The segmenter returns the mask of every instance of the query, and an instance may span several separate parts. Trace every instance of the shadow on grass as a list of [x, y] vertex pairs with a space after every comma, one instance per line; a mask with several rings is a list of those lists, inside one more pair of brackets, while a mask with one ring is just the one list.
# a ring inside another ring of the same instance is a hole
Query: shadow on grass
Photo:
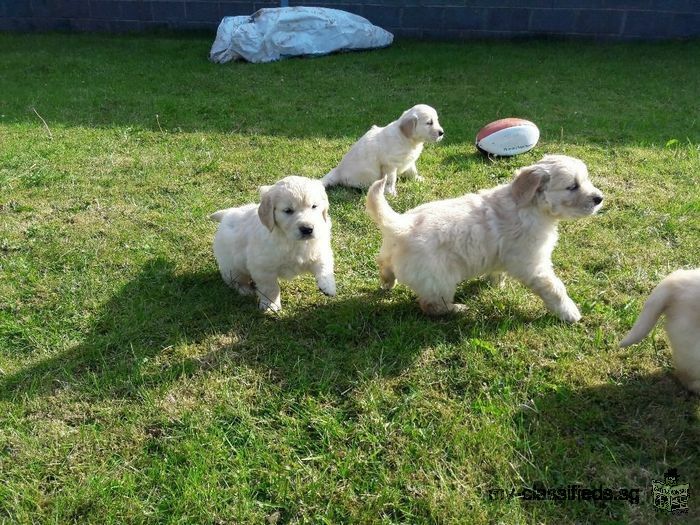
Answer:
[[[0, 380], [0, 400], [49, 395], [65, 389], [90, 399], [138, 397], [140, 390], [170, 384], [182, 377], [209, 370], [223, 362], [240, 363], [261, 370], [282, 388], [310, 393], [326, 392], [341, 393], [351, 387], [359, 378], [369, 376], [394, 376], [410, 365], [423, 348], [442, 343], [455, 342], [464, 336], [465, 327], [479, 330], [480, 337], [496, 332], [502, 324], [498, 313], [476, 308], [465, 316], [430, 319], [422, 315], [414, 301], [392, 301], [381, 291], [345, 298], [312, 298], [310, 306], [295, 310], [289, 309], [276, 316], [259, 313], [252, 297], [241, 297], [223, 285], [218, 274], [213, 272], [177, 274], [169, 261], [155, 260], [145, 266], [139, 276], [127, 284], [102, 307], [91, 330], [75, 348], [38, 362]], [[475, 281], [461, 288], [458, 295], [470, 299], [477, 295], [485, 283]], [[183, 346], [201, 344], [196, 356], [177, 354]], [[534, 323], [552, 321], [544, 318]]]
[[[500, 157], [483, 154], [474, 148], [464, 153], [443, 155], [441, 162], [442, 166], [448, 166], [460, 172], [469, 173], [475, 168], [485, 165], [489, 167], [493, 165], [507, 166], [512, 165], [511, 175], [517, 167], [521, 167], [523, 164], [522, 156], [516, 160], [512, 157]], [[492, 187], [502, 183], [510, 182], [510, 174], [507, 178], [492, 181]], [[537, 154], [537, 160], [541, 157], [542, 153]]]
[[[631, 489], [626, 499], [620, 491], [618, 501], [542, 501], [522, 502], [539, 515], [546, 514], [583, 522], [591, 519], [596, 522], [620, 520], [648, 523], [664, 517], [664, 511], [654, 508], [651, 480], [663, 480], [665, 472], [672, 467], [678, 470], [680, 482], [690, 482], [692, 492], [700, 476], [698, 445], [700, 441], [699, 397], [688, 393], [669, 371], [651, 375], [622, 378], [619, 383], [575, 390], [567, 387], [535, 399], [533, 405], [522, 409], [514, 419], [520, 438], [517, 447], [530, 461], [520, 469], [524, 488], [556, 488], [576, 485], [585, 488]], [[691, 505], [691, 517], [700, 518], [700, 507]]]

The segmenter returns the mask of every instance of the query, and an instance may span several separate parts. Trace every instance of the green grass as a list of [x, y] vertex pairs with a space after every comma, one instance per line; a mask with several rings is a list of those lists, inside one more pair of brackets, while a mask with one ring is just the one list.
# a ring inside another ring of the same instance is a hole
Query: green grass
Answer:
[[[0, 522], [17, 523], [521, 523], [656, 523], [671, 519], [651, 503], [651, 482], [673, 466], [691, 486], [689, 520], [700, 518], [700, 403], [673, 379], [667, 339], [660, 328], [638, 346], [623, 350], [617, 346], [653, 286], [672, 269], [700, 266], [700, 43], [606, 44], [555, 41], [436, 43], [399, 41], [389, 49], [262, 65], [207, 63], [210, 38], [0, 35]], [[408, 288], [379, 293], [375, 258], [381, 238], [364, 212], [364, 194], [339, 188], [330, 192], [339, 297], [323, 298], [310, 276], [282, 283], [283, 313], [268, 317], [222, 284], [210, 250], [215, 225], [205, 218], [213, 210], [255, 200], [257, 187], [290, 174], [321, 177], [372, 123], [385, 124], [418, 101], [436, 106], [447, 134], [444, 142], [427, 146], [418, 164], [426, 182], [402, 181], [393, 204], [398, 209], [495, 185], [547, 151], [582, 157], [607, 200], [601, 215], [562, 225], [554, 266], [585, 317], [573, 327], [557, 321], [533, 294], [512, 280], [500, 291], [479, 280], [465, 283], [457, 293], [468, 314], [440, 319], [423, 318]], [[534, 120], [543, 131], [540, 145], [528, 154], [491, 163], [474, 153], [473, 136], [483, 123], [513, 114]], [[640, 503], [616, 502], [489, 500], [488, 491], [574, 485], [639, 488]]]

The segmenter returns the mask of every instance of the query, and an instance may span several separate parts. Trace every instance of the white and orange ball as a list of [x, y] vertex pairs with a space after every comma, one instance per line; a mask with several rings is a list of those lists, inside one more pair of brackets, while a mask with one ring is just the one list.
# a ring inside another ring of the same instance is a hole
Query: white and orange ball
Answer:
[[480, 129], [476, 136], [476, 148], [483, 153], [498, 156], [512, 156], [526, 152], [534, 148], [539, 139], [540, 131], [534, 123], [520, 118], [505, 118], [490, 123]]

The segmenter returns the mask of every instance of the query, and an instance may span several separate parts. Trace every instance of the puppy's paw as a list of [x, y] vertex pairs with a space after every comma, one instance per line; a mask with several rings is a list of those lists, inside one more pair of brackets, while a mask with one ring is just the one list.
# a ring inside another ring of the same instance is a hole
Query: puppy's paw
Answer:
[[411, 169], [406, 170], [403, 175], [407, 178], [412, 179], [417, 181], [421, 181], [425, 179], [420, 175], [415, 167]]
[[419, 182], [421, 182], [425, 180], [424, 177], [423, 177], [416, 172], [415, 176], [414, 174], [414, 179]]
[[560, 309], [557, 313], [560, 319], [567, 322], [572, 323], [578, 322], [582, 318], [579, 310], [575, 303], [571, 299], [567, 299], [562, 305]]
[[332, 277], [323, 277], [317, 279], [317, 283], [320, 291], [327, 296], [333, 297], [336, 296], [336, 286], [334, 278]]
[[465, 313], [468, 311], [468, 307], [463, 304], [455, 303], [451, 305], [451, 309], [450, 312], [458, 314]]
[[430, 301], [422, 299], [419, 299], [419, 305], [424, 313], [431, 316], [440, 316], [448, 314], [458, 314], [468, 312], [466, 305], [457, 303], [449, 303], [444, 300], [436, 301]]
[[380, 285], [381, 289], [385, 291], [389, 291], [393, 289], [395, 287], [396, 283], [396, 279], [387, 280], [381, 279], [380, 280]]
[[237, 292], [242, 296], [246, 296], [255, 295], [255, 290], [254, 286], [248, 285], [238, 284], [236, 287]]
[[386, 195], [395, 196], [397, 195], [397, 191], [395, 186], [391, 186], [387, 185], [386, 187], [385, 185], [385, 193]]
[[277, 313], [281, 311], [281, 304], [276, 303], [265, 300], [261, 300], [258, 305], [259, 309], [263, 312], [269, 314], [273, 314]]
[[502, 273], [493, 273], [489, 275], [489, 280], [492, 287], [499, 288], [503, 288], [505, 285], [505, 275]]

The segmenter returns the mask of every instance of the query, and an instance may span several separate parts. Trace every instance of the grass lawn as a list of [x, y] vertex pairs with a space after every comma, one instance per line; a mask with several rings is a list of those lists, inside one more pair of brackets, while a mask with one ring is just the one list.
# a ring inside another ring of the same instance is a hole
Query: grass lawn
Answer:
[[[672, 376], [670, 350], [662, 328], [636, 347], [617, 348], [655, 283], [675, 268], [700, 266], [700, 43], [606, 44], [546, 41], [441, 43], [399, 41], [389, 49], [259, 65], [207, 63], [211, 37], [0, 35], [0, 523], [310, 523], [657, 523], [671, 518], [652, 504], [652, 483], [672, 467], [691, 485], [689, 522], [700, 519], [700, 397], [688, 395]], [[607, 201], [599, 216], [562, 224], [554, 265], [584, 317], [576, 326], [559, 322], [530, 291], [512, 280], [500, 291], [479, 280], [464, 283], [457, 294], [468, 313], [436, 320], [424, 317], [407, 287], [380, 293], [375, 259], [381, 236], [364, 211], [364, 194], [342, 188], [330, 191], [339, 297], [324, 298], [309, 275], [282, 284], [282, 314], [261, 315], [250, 297], [239, 297], [221, 282], [210, 248], [215, 226], [205, 217], [216, 209], [255, 201], [258, 187], [290, 174], [322, 177], [372, 123], [386, 124], [418, 101], [436, 106], [447, 135], [442, 143], [427, 145], [418, 165], [425, 182], [401, 181], [392, 204], [398, 210], [502, 183], [544, 153], [563, 153], [582, 158]], [[474, 153], [473, 136], [484, 123], [506, 116], [526, 117], [541, 126], [541, 144], [527, 155], [491, 162]], [[509, 495], [544, 485], [550, 488], [572, 486], [631, 489], [629, 501], [533, 501]]]

